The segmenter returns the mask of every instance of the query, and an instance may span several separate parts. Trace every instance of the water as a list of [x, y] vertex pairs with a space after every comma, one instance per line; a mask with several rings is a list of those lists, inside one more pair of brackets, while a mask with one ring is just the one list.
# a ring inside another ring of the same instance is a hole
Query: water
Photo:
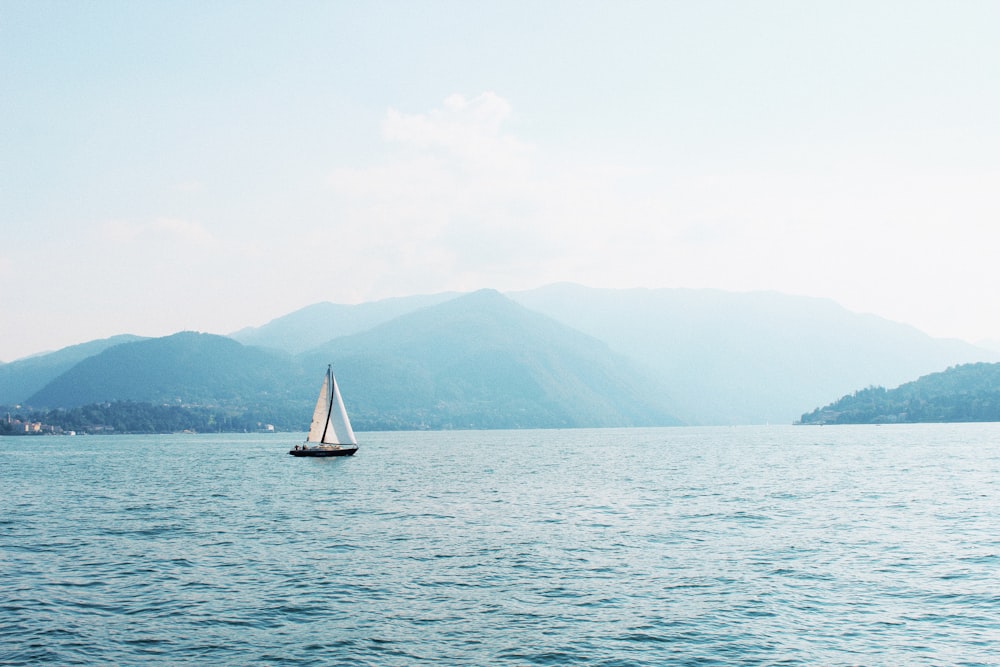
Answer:
[[1000, 663], [1000, 424], [860, 427], [770, 427], [362, 434], [359, 455], [343, 459], [297, 459], [284, 453], [297, 439], [279, 435], [7, 438], [0, 440], [0, 664], [241, 665], [983, 665]]

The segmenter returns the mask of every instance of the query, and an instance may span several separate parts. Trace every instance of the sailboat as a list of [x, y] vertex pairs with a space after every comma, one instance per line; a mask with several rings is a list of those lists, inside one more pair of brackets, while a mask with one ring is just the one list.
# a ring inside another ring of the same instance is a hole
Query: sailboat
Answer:
[[288, 453], [294, 456], [320, 457], [353, 455], [357, 451], [358, 446], [331, 366], [328, 366], [327, 372], [320, 390], [306, 442], [301, 446], [297, 445]]

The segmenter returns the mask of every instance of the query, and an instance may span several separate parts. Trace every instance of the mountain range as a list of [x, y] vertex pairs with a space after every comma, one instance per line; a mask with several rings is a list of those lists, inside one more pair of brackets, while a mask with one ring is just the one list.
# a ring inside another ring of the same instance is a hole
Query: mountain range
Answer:
[[115, 337], [0, 365], [0, 403], [64, 409], [92, 402], [127, 400], [176, 405], [212, 405], [234, 410], [253, 408], [293, 427], [305, 426], [326, 363], [333, 363], [356, 428], [500, 428], [792, 422], [808, 410], [866, 385], [892, 386], [957, 364], [996, 360], [996, 353], [959, 341], [933, 338], [909, 326], [847, 311], [832, 301], [765, 292], [735, 293], [710, 290], [608, 290], [562, 284], [504, 295], [492, 290], [407, 297], [356, 305], [316, 304], [227, 337], [188, 332], [162, 338]]

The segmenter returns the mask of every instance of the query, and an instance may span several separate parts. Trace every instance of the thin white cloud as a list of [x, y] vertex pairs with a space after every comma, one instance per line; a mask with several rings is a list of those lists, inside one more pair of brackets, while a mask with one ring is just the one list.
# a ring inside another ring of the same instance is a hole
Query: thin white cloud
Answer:
[[502, 132], [502, 126], [511, 114], [511, 105], [493, 92], [486, 92], [472, 99], [459, 94], [453, 94], [446, 98], [441, 107], [425, 114], [405, 114], [392, 108], [388, 111], [382, 125], [383, 138], [389, 141], [424, 149], [440, 149], [474, 162], [493, 161], [501, 157], [511, 159], [527, 150], [527, 145]]
[[563, 280], [613, 287], [646, 286], [711, 287], [736, 290], [766, 289], [831, 297], [856, 310], [877, 312], [942, 334], [927, 323], [964, 320], [973, 323], [976, 303], [940, 293], [966, 283], [1000, 290], [989, 254], [1000, 242], [1000, 203], [992, 194], [1000, 184], [1000, 173], [903, 164], [898, 156], [870, 154], [865, 146], [832, 146], [794, 159], [755, 154], [681, 168], [668, 154], [655, 166], [571, 159], [529, 143], [507, 131], [512, 106], [493, 92], [474, 97], [450, 96], [436, 109], [414, 115], [390, 109], [383, 119], [382, 136], [389, 150], [382, 162], [365, 168], [339, 168], [329, 176], [335, 198], [336, 224], [318, 234], [354, 250], [355, 273], [379, 266], [374, 297], [398, 292], [400, 283], [417, 292], [490, 286], [510, 290]]
[[[617, 183], [627, 171], [557, 162], [541, 154], [534, 146], [508, 133], [503, 126], [511, 114], [510, 103], [490, 91], [471, 99], [455, 94], [445, 99], [440, 107], [423, 114], [406, 114], [391, 108], [383, 121], [383, 138], [392, 149], [386, 162], [367, 168], [339, 168], [330, 175], [330, 183], [338, 197], [339, 212], [348, 224], [337, 226], [337, 234], [348, 234], [363, 253], [391, 256], [390, 269], [401, 275], [411, 272], [440, 282], [428, 288], [524, 285], [557, 278], [552, 268], [569, 265], [568, 256], [600, 255], [614, 229], [605, 222], [629, 209], [615, 193]], [[616, 219], [618, 228], [628, 223]]]

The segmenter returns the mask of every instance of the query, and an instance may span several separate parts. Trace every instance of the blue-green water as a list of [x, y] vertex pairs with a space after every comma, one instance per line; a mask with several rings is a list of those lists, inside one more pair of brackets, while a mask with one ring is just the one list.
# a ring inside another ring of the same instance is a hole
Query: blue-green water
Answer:
[[243, 665], [724, 665], [1000, 665], [1000, 424], [860, 427], [771, 427], [360, 434], [361, 450], [353, 459], [298, 459], [285, 454], [298, 438], [282, 435], [0, 438], [0, 664]]

